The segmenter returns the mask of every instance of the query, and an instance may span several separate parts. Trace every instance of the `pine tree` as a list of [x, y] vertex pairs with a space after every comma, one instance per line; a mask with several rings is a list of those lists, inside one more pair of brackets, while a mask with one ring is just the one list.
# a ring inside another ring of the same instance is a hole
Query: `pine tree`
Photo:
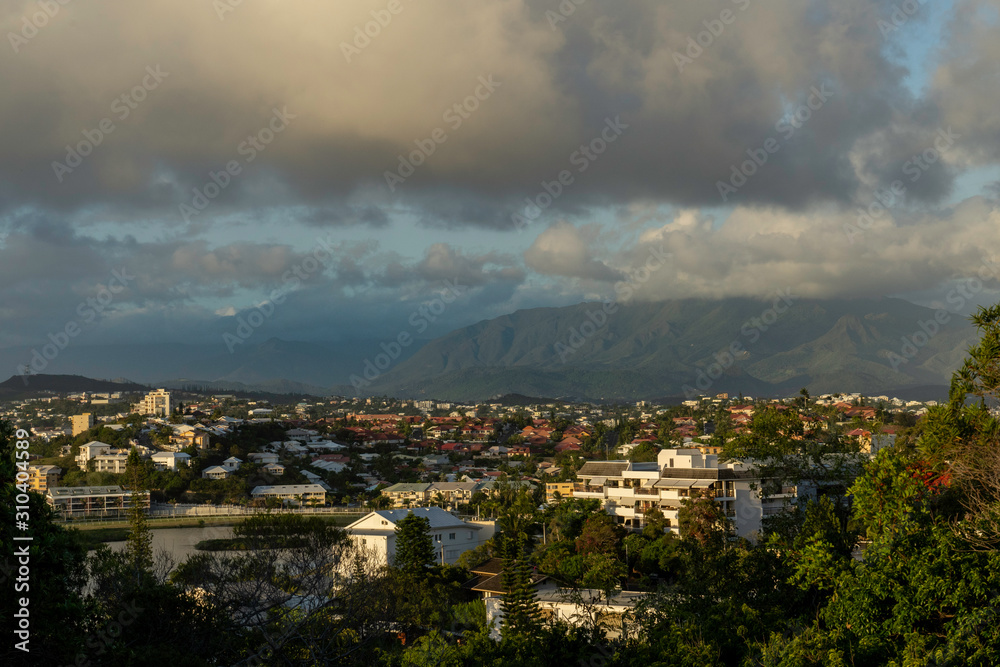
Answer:
[[152, 536], [148, 526], [146, 512], [146, 472], [141, 459], [137, 450], [133, 448], [130, 453], [127, 461], [126, 472], [128, 479], [128, 486], [131, 493], [130, 506], [128, 512], [130, 530], [125, 549], [129, 562], [136, 574], [137, 584], [144, 573], [151, 573], [153, 564], [152, 543]]
[[540, 612], [537, 601], [536, 591], [532, 581], [534, 572], [532, 566], [527, 560], [524, 548], [525, 540], [501, 535], [499, 539], [499, 549], [503, 556], [504, 563], [501, 584], [505, 591], [501, 606], [503, 611], [504, 629], [510, 634], [534, 634], [540, 627]]
[[403, 519], [397, 523], [395, 531], [396, 537], [396, 544], [394, 566], [408, 572], [414, 572], [422, 570], [434, 564], [434, 550], [430, 535], [430, 520], [424, 517], [419, 517], [411, 512]]

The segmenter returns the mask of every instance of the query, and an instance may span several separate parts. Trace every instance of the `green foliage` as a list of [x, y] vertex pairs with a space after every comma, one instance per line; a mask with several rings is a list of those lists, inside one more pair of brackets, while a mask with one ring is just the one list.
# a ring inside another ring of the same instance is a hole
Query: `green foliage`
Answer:
[[434, 549], [430, 534], [430, 523], [428, 519], [409, 513], [406, 517], [396, 523], [395, 534], [395, 550], [394, 567], [409, 572], [418, 572], [431, 566], [434, 562]]
[[724, 542], [727, 533], [726, 524], [726, 519], [719, 504], [715, 502], [710, 491], [683, 499], [678, 514], [678, 520], [681, 536], [695, 540], [702, 546], [707, 546], [711, 545], [715, 548], [720, 548]]

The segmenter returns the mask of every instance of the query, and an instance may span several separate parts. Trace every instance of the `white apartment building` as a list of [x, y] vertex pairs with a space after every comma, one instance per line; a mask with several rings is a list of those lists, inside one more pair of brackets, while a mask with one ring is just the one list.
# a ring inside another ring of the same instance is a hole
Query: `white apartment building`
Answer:
[[430, 521], [430, 532], [436, 560], [439, 564], [455, 564], [463, 552], [482, 545], [493, 536], [496, 527], [493, 522], [472, 522], [464, 521], [438, 507], [418, 508], [375, 511], [349, 525], [346, 529], [352, 540], [360, 546], [373, 551], [380, 564], [391, 563], [395, 556], [395, 536], [396, 524], [411, 513]]
[[88, 462], [92, 459], [100, 455], [109, 453], [112, 449], [111, 445], [98, 441], [92, 441], [80, 446], [76, 461], [77, 465], [82, 469], [86, 470]]
[[141, 414], [150, 415], [161, 416], [165, 417], [171, 415], [171, 394], [166, 390], [161, 388], [147, 394], [139, 404], [138, 409]]
[[706, 492], [711, 493], [733, 525], [737, 535], [747, 537], [760, 530], [762, 518], [783, 511], [787, 500], [795, 499], [797, 492], [795, 486], [776, 489], [763, 501], [755, 488], [762, 483], [751, 470], [751, 462], [732, 462], [720, 463], [716, 454], [704, 454], [697, 449], [662, 449], [656, 462], [638, 463], [627, 461], [589, 461], [576, 473], [580, 481], [574, 486], [573, 497], [603, 500], [605, 511], [626, 527], [638, 530], [645, 526], [644, 513], [656, 506], [667, 519], [671, 532], [679, 533], [678, 511], [684, 499]]

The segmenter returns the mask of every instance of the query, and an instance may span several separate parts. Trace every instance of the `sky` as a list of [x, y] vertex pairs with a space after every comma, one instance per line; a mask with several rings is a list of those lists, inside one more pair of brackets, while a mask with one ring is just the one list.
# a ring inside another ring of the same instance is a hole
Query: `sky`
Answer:
[[955, 287], [969, 292], [960, 309], [998, 301], [994, 248], [1000, 248], [1000, 40], [995, 39], [1000, 3], [995, 1], [737, 0], [601, 2], [597, 0], [364, 0], [32, 1], [5, 0], [0, 12], [0, 348], [36, 346], [75, 323], [74, 345], [165, 341], [218, 345], [256, 310], [256, 332], [289, 340], [391, 339], [410, 328], [414, 312], [440, 305], [424, 338], [520, 309], [615, 298], [622, 280], [635, 286], [635, 301], [739, 296], [766, 299], [779, 289], [814, 298], [897, 296], [935, 307], [956, 308]]

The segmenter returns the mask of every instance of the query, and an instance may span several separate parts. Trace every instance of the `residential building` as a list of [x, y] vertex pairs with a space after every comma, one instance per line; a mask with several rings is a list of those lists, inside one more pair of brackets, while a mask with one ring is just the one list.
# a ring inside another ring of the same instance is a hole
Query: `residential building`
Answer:
[[463, 552], [482, 545], [493, 536], [495, 529], [494, 522], [464, 521], [439, 507], [424, 507], [409, 509], [381, 510], [371, 513], [346, 527], [347, 532], [355, 543], [373, 552], [379, 563], [392, 563], [395, 556], [395, 532], [397, 523], [410, 514], [429, 519], [432, 544], [435, 551], [435, 560], [441, 564], [455, 564]]
[[116, 474], [123, 474], [126, 470], [129, 453], [123, 450], [110, 450], [109, 452], [100, 454], [92, 459], [88, 466], [92, 465], [95, 472], [106, 472]]
[[276, 498], [282, 500], [283, 504], [326, 504], [326, 489], [318, 484], [303, 484], [301, 485], [289, 485], [257, 486], [251, 492], [251, 497], [255, 499], [261, 499]]
[[279, 459], [278, 455], [276, 453], [268, 452], [255, 452], [249, 454], [248, 457], [251, 462], [264, 465], [264, 464], [277, 463]]
[[202, 470], [201, 474], [202, 478], [209, 479], [226, 479], [231, 474], [229, 470], [221, 466], [213, 466]]
[[161, 416], [165, 417], [171, 415], [171, 394], [166, 390], [161, 388], [147, 394], [137, 408], [141, 414], [150, 415]]
[[[122, 518], [126, 516], [131, 506], [133, 495], [131, 491], [124, 490], [119, 486], [103, 486], [99, 487], [60, 487], [47, 490], [47, 503], [64, 519], [107, 518]], [[149, 492], [145, 491], [139, 494], [144, 507], [149, 508]]]
[[29, 488], [34, 491], [44, 494], [51, 488], [58, 486], [59, 478], [63, 469], [53, 465], [41, 465], [39, 466], [29, 466], [28, 470], [29, 474]]
[[261, 468], [266, 473], [271, 474], [277, 476], [283, 476], [286, 468], [282, 465], [277, 463], [268, 463]]
[[236, 457], [229, 457], [221, 463], [222, 467], [231, 472], [234, 472], [239, 469], [243, 461]]
[[[609, 598], [601, 591], [590, 589], [565, 589], [549, 584], [538, 587], [536, 596], [541, 620], [545, 622], [561, 621], [574, 626], [588, 626], [595, 621], [609, 639], [617, 639], [629, 633], [628, 620], [635, 607], [648, 593], [635, 591], [621, 591]], [[491, 637], [499, 640], [503, 630], [502, 594], [486, 596], [487, 625], [492, 626]]]
[[179, 465], [187, 466], [191, 458], [188, 454], [181, 452], [159, 452], [151, 456], [153, 462], [157, 469], [164, 470], [176, 471]]
[[638, 530], [645, 525], [644, 513], [655, 507], [663, 513], [671, 530], [680, 533], [677, 514], [684, 499], [694, 497], [700, 493], [710, 493], [733, 525], [737, 535], [748, 537], [760, 530], [762, 518], [784, 510], [785, 502], [797, 497], [796, 487], [777, 488], [763, 501], [757, 490], [765, 482], [754, 475], [749, 461], [720, 463], [718, 455], [704, 454], [696, 449], [662, 449], [656, 462], [638, 463], [627, 461], [588, 461], [577, 473], [580, 482], [574, 485], [573, 496], [577, 498], [595, 498], [603, 501], [605, 511], [626, 527]]
[[77, 465], [82, 469], [86, 470], [89, 461], [99, 455], [109, 453], [112, 449], [111, 445], [98, 441], [92, 441], [80, 446], [76, 461]]
[[76, 436], [87, 431], [94, 426], [94, 418], [92, 413], [85, 413], [83, 414], [71, 416], [72, 430], [72, 436]]
[[389, 498], [392, 502], [394, 507], [403, 507], [409, 505], [421, 505], [425, 504], [428, 498], [427, 491], [430, 487], [430, 483], [398, 483], [382, 490], [381, 494]]
[[471, 501], [472, 496], [477, 490], [478, 484], [473, 482], [435, 482], [431, 483], [427, 491], [428, 497], [431, 502], [439, 502], [439, 499], [450, 505], [467, 504]]
[[554, 483], [546, 483], [546, 498], [547, 502], [555, 502], [556, 499], [554, 494], [558, 492], [560, 498], [563, 499], [573, 497], [574, 482], [556, 482]]

